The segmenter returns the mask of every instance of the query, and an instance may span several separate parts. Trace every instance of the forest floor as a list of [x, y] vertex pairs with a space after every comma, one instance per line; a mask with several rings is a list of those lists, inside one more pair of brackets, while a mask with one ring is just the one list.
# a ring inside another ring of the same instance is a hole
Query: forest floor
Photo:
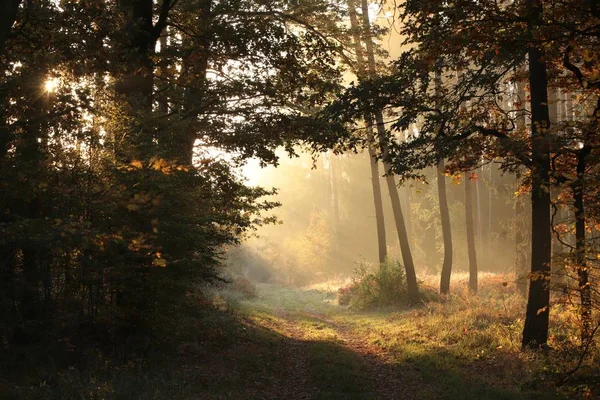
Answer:
[[279, 337], [283, 362], [277, 369], [274, 384], [255, 394], [257, 398], [332, 399], [486, 399], [565, 398], [551, 385], [546, 385], [543, 376], [531, 373], [548, 360], [535, 360], [533, 354], [523, 354], [517, 351], [520, 327], [506, 315], [514, 305], [508, 298], [501, 300], [500, 308], [491, 309], [476, 299], [463, 299], [461, 306], [437, 304], [412, 309], [371, 312], [355, 312], [335, 304], [335, 292], [324, 290], [305, 290], [259, 284], [257, 298], [239, 302], [232, 306], [247, 324], [275, 333]]
[[[414, 308], [361, 312], [337, 305], [335, 288], [294, 288], [260, 283], [251, 299], [228, 290], [214, 293], [211, 306], [198, 307], [198, 302], [206, 302], [206, 297], [190, 295], [188, 304], [176, 306], [177, 325], [165, 322], [155, 335], [164, 338], [161, 345], [151, 345], [138, 357], [128, 357], [124, 364], [100, 355], [83, 357], [72, 365], [49, 371], [45, 362], [37, 370], [13, 368], [13, 376], [0, 376], [0, 398], [13, 399], [351, 399], [532, 399], [599, 398], [593, 388], [586, 384], [556, 387], [556, 376], [569, 367], [559, 347], [544, 353], [520, 352], [519, 345], [522, 322], [523, 300], [498, 280], [491, 283], [495, 288], [492, 295], [471, 296], [466, 293], [457, 294], [443, 302], [429, 302]], [[555, 322], [550, 345], [556, 344], [574, 333]], [[561, 308], [555, 307], [553, 313], [559, 317]]]

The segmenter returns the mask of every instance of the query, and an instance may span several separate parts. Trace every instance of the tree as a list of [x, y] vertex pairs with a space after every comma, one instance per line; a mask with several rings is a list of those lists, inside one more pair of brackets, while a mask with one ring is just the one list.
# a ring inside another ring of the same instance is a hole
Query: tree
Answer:
[[[549, 149], [544, 137], [550, 126], [550, 118], [548, 108], [548, 92], [547, 71], [542, 51], [534, 44], [528, 48], [529, 78], [531, 101], [531, 139], [532, 147], [531, 151], [532, 199], [532, 247], [531, 270], [527, 308], [522, 343], [523, 347], [537, 347], [545, 345], [547, 341], [550, 303], [550, 290], [549, 286], [551, 258], [551, 245], [552, 239], [550, 221], [550, 162]], [[528, 0], [528, 14], [529, 28], [532, 35], [536, 23], [540, 23], [542, 16], [541, 2], [536, 0]]]
[[[391, 172], [390, 165], [385, 161], [388, 156], [388, 151], [386, 143], [386, 133], [382, 110], [376, 110], [374, 114], [377, 132], [377, 140], [379, 144], [381, 155], [384, 160], [384, 168], [386, 172], [386, 181], [391, 201], [397, 233], [399, 240], [403, 262], [405, 268], [409, 299], [413, 303], [418, 302], [420, 298], [418, 288], [415, 269], [400, 201], [398, 190], [394, 176]], [[369, 18], [368, 4], [367, 0], [362, 0], [362, 30], [366, 47], [368, 72], [371, 76], [375, 76], [376, 72], [376, 63], [371, 32], [371, 24]]]
[[[444, 247], [444, 252], [443, 263], [441, 272], [440, 289], [440, 294], [448, 294], [450, 290], [450, 285], [452, 266], [452, 240], [450, 222], [450, 218], [447, 198], [445, 176], [446, 173], [444, 160], [441, 154], [437, 161], [437, 184], [440, 213], [440, 218], [441, 222]], [[435, 93], [438, 97], [441, 86], [441, 73], [436, 69], [435, 76]]]
[[[0, 335], [3, 342], [13, 343], [15, 330], [28, 331], [20, 338], [29, 341], [41, 340], [45, 329], [69, 329], [61, 321], [116, 324], [138, 329], [152, 322], [153, 310], [165, 304], [157, 299], [185, 294], [185, 290], [170, 290], [195, 281], [214, 281], [225, 245], [238, 244], [244, 233], [274, 219], [260, 215], [277, 204], [261, 199], [273, 191], [245, 186], [232, 167], [255, 155], [265, 163], [277, 163], [275, 148], [283, 146], [293, 153], [294, 146], [309, 140], [317, 141], [318, 125], [307, 116], [340, 88], [341, 69], [336, 64], [338, 43], [314, 27], [341, 21], [339, 13], [323, 1], [306, 1], [300, 5], [278, 0], [264, 3], [242, 2], [121, 0], [117, 2], [64, 0], [59, 7], [53, 2], [4, 2], [0, 14], [0, 87], [2, 110], [0, 117], [0, 270], [3, 281], [0, 293]], [[232, 153], [230, 160], [220, 160], [209, 153], [215, 148]]]
[[473, 199], [472, 186], [476, 178], [469, 176], [465, 173], [464, 178], [464, 182], [465, 188], [464, 193], [465, 199], [466, 229], [469, 264], [469, 288], [473, 293], [477, 293], [478, 289], [478, 271], [477, 260], [474, 231], [473, 210]]
[[[378, 246], [379, 263], [382, 264], [387, 260], [387, 244], [380, 181], [379, 162], [377, 158], [377, 154], [374, 144], [370, 144], [368, 148], [373, 196], [375, 208]], [[361, 38], [361, 31], [358, 19], [354, 0], [348, 0], [348, 12], [351, 26], [356, 62], [357, 75], [360, 79], [366, 77], [365, 62], [363, 51], [363, 41]], [[368, 129], [369, 142], [375, 143], [372, 125], [372, 117], [367, 114], [363, 117]]]

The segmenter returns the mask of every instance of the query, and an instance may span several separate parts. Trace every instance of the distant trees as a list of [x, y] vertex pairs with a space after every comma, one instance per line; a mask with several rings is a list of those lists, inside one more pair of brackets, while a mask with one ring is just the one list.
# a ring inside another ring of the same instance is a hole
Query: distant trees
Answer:
[[[545, 346], [548, 335], [548, 318], [550, 306], [551, 218], [552, 195], [550, 189], [571, 182], [570, 190], [578, 199], [572, 203], [580, 220], [595, 221], [594, 214], [584, 212], [585, 197], [581, 200], [581, 188], [591, 189], [589, 179], [582, 185], [582, 171], [592, 169], [584, 166], [596, 149], [588, 145], [598, 134], [596, 125], [590, 125], [586, 116], [597, 116], [594, 105], [599, 95], [596, 87], [598, 64], [591, 50], [598, 51], [597, 32], [599, 26], [597, 6], [592, 1], [578, 8], [577, 2], [525, 0], [507, 3], [484, 2], [464, 2], [408, 1], [399, 6], [403, 24], [400, 30], [408, 50], [395, 63], [396, 70], [391, 74], [349, 89], [331, 109], [332, 115], [349, 121], [366, 110], [385, 110], [387, 131], [386, 146], [389, 150], [384, 157], [393, 172], [405, 178], [425, 178], [423, 169], [446, 162], [445, 171], [456, 173], [472, 171], [482, 164], [493, 161], [500, 162], [504, 171], [521, 173], [523, 185], [530, 189], [532, 198], [531, 264], [527, 313], [522, 343], [524, 348]], [[579, 100], [577, 121], [555, 123], [550, 121], [548, 87], [567, 92]], [[589, 310], [586, 273], [591, 268], [580, 256], [576, 261], [582, 310]], [[414, 124], [420, 128], [405, 141], [397, 141], [394, 131], [407, 131]], [[528, 87], [529, 110], [522, 100], [513, 100], [522, 86]], [[448, 268], [444, 268], [441, 292], [447, 291]], [[581, 222], [579, 240], [591, 244]], [[578, 49], [577, 66], [569, 62], [574, 47]], [[579, 81], [588, 93], [579, 96], [579, 89], [574, 89], [574, 82]], [[581, 244], [574, 254], [585, 251]], [[580, 26], [585, 26], [586, 34], [581, 34]], [[583, 77], [582, 68], [590, 74]], [[583, 332], [590, 330], [584, 323]]]

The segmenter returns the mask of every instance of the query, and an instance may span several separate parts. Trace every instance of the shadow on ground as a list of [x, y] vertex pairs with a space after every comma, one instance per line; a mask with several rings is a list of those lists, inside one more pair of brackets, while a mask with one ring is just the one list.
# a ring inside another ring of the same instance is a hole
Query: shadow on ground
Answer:
[[[483, 379], [478, 363], [461, 360], [450, 350], [433, 351], [410, 357], [390, 357], [372, 352], [363, 338], [326, 316], [313, 313], [294, 312], [284, 317], [267, 313], [256, 319], [244, 313], [219, 311], [206, 306], [180, 311], [176, 324], [165, 322], [141, 351], [131, 352], [124, 360], [121, 351], [105, 352], [80, 346], [42, 355], [43, 349], [40, 345], [19, 347], [0, 354], [0, 399], [279, 399], [529, 399], [558, 398], [553, 393], [525, 392], [512, 388], [497, 387], [491, 379]], [[480, 366], [491, 374], [503, 374], [496, 366]], [[314, 335], [308, 338], [301, 324], [309, 324]]]

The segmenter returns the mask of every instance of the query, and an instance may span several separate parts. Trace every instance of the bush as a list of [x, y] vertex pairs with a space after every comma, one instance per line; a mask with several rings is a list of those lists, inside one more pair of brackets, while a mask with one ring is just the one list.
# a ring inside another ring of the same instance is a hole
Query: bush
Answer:
[[338, 301], [340, 305], [350, 305], [350, 307], [358, 309], [370, 309], [391, 306], [396, 306], [404, 303], [408, 301], [406, 282], [404, 272], [404, 268], [400, 262], [393, 260], [388, 260], [375, 270], [365, 262], [360, 262], [356, 269], [351, 283], [343, 287], [338, 290]]

